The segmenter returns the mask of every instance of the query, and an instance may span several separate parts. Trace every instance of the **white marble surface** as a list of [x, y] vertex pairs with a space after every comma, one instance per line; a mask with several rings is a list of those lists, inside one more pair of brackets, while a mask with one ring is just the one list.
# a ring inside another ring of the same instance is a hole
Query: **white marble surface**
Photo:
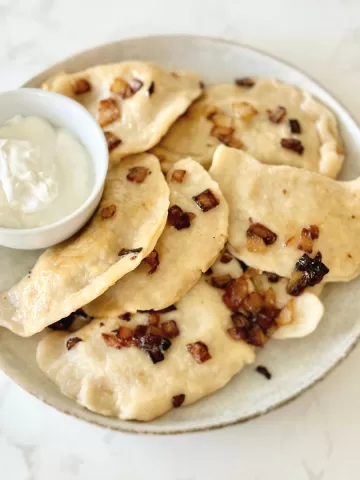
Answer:
[[[141, 437], [108, 432], [60, 414], [28, 395], [0, 373], [0, 480], [68, 480], [127, 479], [216, 480], [220, 478], [254, 480], [356, 480], [360, 478], [360, 457], [358, 450], [360, 423], [360, 376], [358, 372], [360, 345], [342, 364], [321, 383], [291, 404], [264, 417], [246, 424], [208, 433], [173, 437]], [[360, 121], [360, 96], [358, 92], [360, 77], [360, 4], [358, 0], [151, 0], [126, 1], [122, 0], [0, 0], [0, 90], [15, 88], [35, 73], [66, 56], [82, 49], [129, 36], [160, 33], [195, 33], [225, 37], [258, 47], [292, 62], [310, 73], [332, 91]]]

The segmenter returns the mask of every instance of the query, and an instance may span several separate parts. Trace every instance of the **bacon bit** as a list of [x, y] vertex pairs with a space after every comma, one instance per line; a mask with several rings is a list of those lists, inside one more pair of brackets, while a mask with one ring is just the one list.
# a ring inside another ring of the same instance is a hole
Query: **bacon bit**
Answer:
[[183, 403], [185, 399], [185, 394], [178, 394], [180, 395], [173, 396], [172, 400], [172, 404], [174, 408], [179, 408]]
[[186, 170], [176, 170], [172, 173], [171, 180], [172, 182], [181, 183], [182, 183], [186, 174]]
[[153, 274], [157, 269], [160, 263], [159, 259], [159, 255], [157, 251], [154, 249], [148, 256], [144, 258], [144, 262], [150, 266], [151, 267], [149, 271], [148, 270], [148, 274]]
[[134, 331], [133, 329], [125, 326], [121, 326], [117, 329], [116, 333], [116, 337], [119, 339], [123, 339], [127, 340], [133, 337]]
[[114, 204], [112, 204], [108, 206], [102, 208], [101, 213], [101, 218], [104, 219], [108, 219], [114, 216], [116, 212], [116, 205]]
[[232, 254], [227, 250], [225, 249], [222, 253], [220, 258], [220, 262], [226, 264], [228, 264], [233, 258]]
[[255, 80], [250, 77], [241, 77], [243, 78], [239, 78], [235, 79], [235, 83], [237, 86], [250, 88], [254, 86], [255, 84]]
[[167, 307], [160, 310], [157, 310], [157, 313], [163, 314], [173, 311], [177, 310], [177, 309], [175, 305], [171, 305]]
[[148, 314], [148, 325], [158, 326], [158, 325], [160, 321], [160, 315], [158, 312], [151, 310]]
[[170, 320], [166, 322], [163, 322], [161, 325], [162, 332], [164, 337], [172, 339], [178, 336], [180, 332], [179, 331], [177, 324], [175, 320]]
[[297, 248], [306, 252], [307, 253], [312, 253], [313, 245], [315, 240], [319, 238], [319, 228], [315, 225], [311, 225], [307, 228], [303, 228], [301, 232], [300, 241]]
[[228, 143], [230, 139], [234, 132], [234, 128], [230, 127], [226, 127], [222, 126], [214, 125], [211, 130], [210, 135], [218, 139], [218, 140], [226, 145], [228, 145]]
[[198, 206], [203, 212], [206, 212], [214, 208], [219, 205], [219, 200], [218, 200], [210, 189], [206, 189], [206, 190], [197, 195], [192, 197], [192, 198]]
[[249, 328], [249, 319], [244, 315], [242, 313], [236, 312], [231, 315], [231, 319], [235, 327]]
[[154, 364], [156, 364], [164, 360], [165, 357], [164, 354], [160, 348], [156, 346], [152, 347], [154, 348], [144, 348], [143, 350], [147, 353]]
[[[146, 335], [138, 335], [138, 346], [148, 354], [154, 364], [164, 360], [164, 352], [169, 349], [171, 345], [171, 341], [168, 339], [155, 334], [149, 333], [144, 334]], [[157, 327], [155, 327], [147, 327], [153, 329]]]
[[130, 181], [136, 183], [143, 183], [146, 177], [150, 174], [150, 170], [148, 168], [140, 166], [136, 166], [131, 168], [130, 168], [126, 178]]
[[191, 344], [187, 344], [186, 348], [189, 353], [193, 356], [197, 363], [201, 364], [212, 358], [208, 350], [208, 348], [206, 344], [200, 341]]
[[104, 127], [109, 124], [112, 123], [120, 118], [120, 108], [116, 101], [112, 98], [108, 98], [100, 101], [98, 112], [98, 118], [100, 126]]
[[125, 99], [133, 95], [133, 93], [130, 86], [126, 81], [121, 78], [117, 77], [119, 78], [115, 78], [110, 88], [111, 92], [112, 92], [118, 95], [122, 98]]
[[296, 270], [305, 272], [309, 278], [309, 286], [313, 286], [321, 282], [323, 278], [329, 271], [325, 264], [322, 263], [322, 256], [319, 251], [313, 259], [306, 254], [305, 254], [299, 259], [295, 266]]
[[277, 124], [281, 122], [285, 116], [287, 112], [285, 107], [282, 106], [278, 106], [276, 109], [272, 110], [267, 110], [268, 117], [271, 122]]
[[145, 325], [138, 325], [135, 327], [134, 334], [134, 338], [137, 339], [138, 339], [146, 334], [147, 330], [147, 326]]
[[250, 329], [248, 333], [249, 337], [248, 338], [248, 343], [258, 347], [261, 347], [265, 344], [266, 338], [262, 330], [259, 325], [255, 325]]
[[122, 142], [116, 135], [109, 131], [105, 131], [104, 133], [106, 141], [107, 141], [108, 149], [109, 152], [113, 151], [113, 150], [119, 146]]
[[134, 94], [142, 88], [143, 84], [143, 83], [141, 80], [134, 78], [132, 79], [131, 79], [129, 83], [132, 93]]
[[280, 312], [280, 310], [274, 307], [264, 307], [257, 313], [256, 317], [256, 321], [259, 326], [260, 326], [264, 333], [267, 333], [270, 328], [274, 327], [276, 319]]
[[309, 257], [305, 252], [295, 265], [295, 268], [288, 283], [287, 292], [291, 295], [296, 296], [302, 293], [306, 287], [315, 285], [321, 282], [323, 278], [329, 271], [329, 270], [323, 262], [322, 264], [322, 256], [319, 251], [314, 258]]
[[232, 123], [232, 118], [222, 113], [214, 112], [216, 113], [211, 114], [210, 118], [211, 120], [216, 126], [221, 127], [227, 128], [231, 127]]
[[293, 134], [301, 134], [301, 126], [298, 120], [296, 119], [289, 119], [289, 124], [290, 132]]
[[264, 304], [264, 300], [263, 296], [256, 292], [251, 292], [243, 301], [241, 306], [248, 312], [254, 314], [258, 313], [260, 311]]
[[148, 95], [151, 96], [155, 91], [155, 85], [154, 81], [152, 81], [148, 89]]
[[276, 294], [273, 288], [268, 288], [270, 289], [266, 290], [264, 297], [264, 305], [267, 307], [274, 307], [276, 304]]
[[244, 299], [248, 294], [248, 283], [246, 279], [242, 277], [240, 277], [233, 282], [227, 287], [225, 292], [222, 298], [225, 304], [231, 311], [236, 312], [240, 307]]
[[68, 351], [72, 349], [77, 343], [84, 341], [81, 338], [77, 337], [71, 337], [73, 338], [69, 338], [66, 343], [66, 347]]
[[246, 328], [240, 327], [232, 327], [227, 330], [227, 331], [233, 340], [239, 341], [241, 340], [246, 341], [248, 338], [248, 333]]
[[302, 145], [301, 141], [298, 140], [293, 138], [282, 138], [280, 142], [281, 146], [286, 149], [291, 150], [300, 155], [302, 155], [304, 150], [304, 146]]
[[105, 326], [104, 325], [104, 322], [100, 322], [99, 325], [101, 327]]
[[127, 312], [119, 316], [119, 319], [126, 321], [130, 321], [131, 319], [131, 313], [129, 312]]
[[91, 90], [91, 86], [89, 82], [85, 79], [80, 78], [76, 79], [71, 79], [71, 84], [73, 91], [76, 95], [83, 94], [88, 92]]
[[270, 380], [272, 376], [272, 375], [266, 367], [261, 365], [256, 367], [256, 372], [257, 372], [262, 375], [267, 379]]
[[246, 233], [247, 237], [247, 247], [248, 251], [253, 252], [257, 252], [257, 253], [265, 251], [267, 245], [273, 244], [277, 240], [277, 235], [273, 232], [263, 225], [259, 223], [252, 223], [248, 229]]
[[233, 280], [231, 276], [229, 274], [225, 274], [223, 275], [213, 276], [211, 282], [212, 286], [216, 288], [223, 289], [227, 288]]
[[262, 239], [265, 244], [265, 245], [269, 245], [273, 244], [276, 240], [277, 239], [277, 235], [265, 226], [259, 223], [251, 223], [251, 224], [247, 231], [247, 235], [255, 235], [260, 238]]
[[291, 277], [288, 282], [287, 289], [287, 293], [291, 295], [296, 296], [300, 295], [305, 289], [308, 286], [306, 277], [303, 274], [303, 272], [298, 271], [295, 269], [292, 273]]
[[[126, 256], [130, 254], [137, 254], [141, 252], [142, 251], [142, 247], [134, 249], [130, 249], [122, 248], [118, 254], [118, 255], [120, 258]], [[132, 257], [132, 259], [137, 257], [135, 256], [136, 257]]]
[[232, 108], [233, 112], [236, 117], [246, 121], [250, 120], [255, 117], [258, 113], [258, 111], [254, 106], [247, 102], [236, 102], [232, 104]]
[[107, 346], [111, 348], [121, 349], [123, 346], [123, 344], [115, 335], [106, 333], [103, 333], [101, 334]]
[[168, 217], [167, 220], [169, 224], [178, 230], [184, 229], [185, 228], [189, 228], [191, 224], [191, 220], [194, 218], [188, 212], [184, 212], [179, 206], [175, 205], [174, 205], [169, 209], [168, 213]]
[[280, 280], [280, 276], [275, 273], [269, 272], [264, 272], [264, 273], [267, 277], [270, 283], [276, 283]]

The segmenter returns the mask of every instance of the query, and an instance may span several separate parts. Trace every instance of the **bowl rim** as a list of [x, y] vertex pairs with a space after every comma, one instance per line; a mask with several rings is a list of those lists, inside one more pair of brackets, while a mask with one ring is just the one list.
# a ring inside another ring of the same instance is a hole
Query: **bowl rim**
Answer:
[[[196, 427], [188, 427], [184, 429], [169, 429], [165, 431], [155, 431], [151, 429], [151, 422], [148, 422], [149, 428], [139, 431], [129, 423], [125, 427], [124, 422], [121, 426], [105, 425], [101, 420], [101, 416], [97, 414], [96, 418], [88, 419], [81, 412], [88, 412], [85, 408], [77, 404], [78, 411], [59, 405], [45, 397], [27, 382], [12, 374], [14, 372], [11, 366], [6, 365], [0, 355], [0, 367], [13, 381], [27, 392], [45, 404], [62, 413], [105, 430], [136, 435], [154, 435], [159, 436], [209, 432], [227, 427], [235, 426], [263, 416], [284, 406], [299, 398], [313, 387], [321, 382], [331, 373], [342, 364], [359, 343], [360, 335], [358, 335], [348, 346], [341, 356], [321, 375], [309, 384], [286, 399], [274, 404], [265, 410], [240, 418], [211, 425]], [[34, 83], [39, 83], [40, 79], [58, 66], [70, 61], [75, 57], [100, 51], [105, 48], [113, 48], [127, 41], [145, 41], [150, 38], [156, 38], [164, 40], [186, 39], [196, 41], [207, 41], [232, 46], [239, 47], [272, 59], [295, 70], [305, 76], [331, 96], [346, 113], [355, 125], [360, 128], [351, 109], [344, 105], [332, 91], [326, 87], [306, 71], [286, 60], [265, 50], [237, 41], [215, 36], [207, 35], [179, 34], [151, 34], [132, 36], [78, 51], [71, 55], [64, 57], [32, 77], [23, 84], [25, 88]]]
[[[65, 105], [65, 109], [72, 110], [77, 110], [82, 116], [87, 118], [93, 125], [98, 132], [98, 139], [96, 140], [99, 144], [101, 150], [103, 150], [103, 154], [98, 156], [99, 160], [101, 157], [101, 170], [100, 174], [95, 172], [94, 167], [94, 179], [91, 191], [84, 202], [71, 213], [52, 223], [38, 227], [22, 228], [13, 228], [0, 226], [0, 234], [9, 234], [18, 236], [45, 233], [59, 228], [85, 212], [102, 190], [105, 182], [109, 164], [109, 157], [107, 144], [101, 128], [91, 114], [79, 103], [69, 97], [53, 92], [46, 91], [39, 88], [33, 88], [24, 86], [18, 89], [5, 91], [0, 93], [0, 103], [3, 97], [11, 96], [22, 95], [26, 98], [32, 97], [36, 98], [41, 97], [50, 100], [55, 98], [57, 102], [61, 102]], [[70, 128], [66, 127], [83, 146], [86, 150], [94, 165], [94, 160], [86, 145], [78, 139], [78, 137]]]

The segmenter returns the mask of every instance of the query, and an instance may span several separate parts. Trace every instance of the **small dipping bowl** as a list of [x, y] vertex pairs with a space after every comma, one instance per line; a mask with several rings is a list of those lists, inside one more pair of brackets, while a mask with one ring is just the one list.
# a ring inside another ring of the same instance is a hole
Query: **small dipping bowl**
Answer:
[[[89, 155], [93, 172], [93, 185], [89, 195], [85, 202], [71, 213], [60, 220], [48, 225], [32, 228], [14, 228], [0, 227], [0, 245], [17, 249], [37, 249], [49, 247], [67, 239], [77, 232], [90, 218], [94, 212], [101, 198], [108, 166], [108, 148], [103, 132], [95, 120], [84, 107], [68, 97], [38, 89], [25, 88], [17, 90], [6, 92], [0, 94], [0, 126], [16, 115], [42, 117], [56, 127], [66, 128], [83, 144]], [[69, 175], [73, 174], [69, 170]]]

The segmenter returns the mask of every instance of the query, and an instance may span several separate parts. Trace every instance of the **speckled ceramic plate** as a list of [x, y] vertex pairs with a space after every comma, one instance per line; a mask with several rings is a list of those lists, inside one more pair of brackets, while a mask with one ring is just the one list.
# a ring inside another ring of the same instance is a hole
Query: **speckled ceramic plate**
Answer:
[[[86, 410], [61, 394], [55, 385], [50, 382], [38, 368], [35, 361], [35, 349], [39, 336], [26, 339], [18, 337], [0, 328], [0, 366], [7, 375], [29, 392], [53, 407], [87, 421], [117, 430], [140, 433], [176, 433], [212, 429], [247, 420], [269, 411], [291, 400], [319, 380], [347, 355], [355, 344], [360, 334], [360, 323], [356, 314], [356, 305], [360, 306], [359, 294], [360, 278], [350, 283], [327, 286], [322, 296], [326, 310], [326, 314], [316, 332], [305, 339], [286, 341], [270, 341], [259, 354], [255, 363], [233, 379], [224, 389], [194, 405], [178, 409], [151, 423], [126, 422], [101, 416]], [[160, 36], [154, 37], [125, 40], [76, 55], [56, 65], [29, 81], [26, 86], [37, 87], [49, 76], [59, 71], [73, 72], [96, 64], [134, 59], [152, 61], [172, 69], [187, 69], [200, 72], [206, 82], [232, 82], [235, 77], [254, 75], [275, 77], [294, 84], [311, 92], [334, 111], [339, 121], [347, 152], [342, 178], [351, 179], [360, 175], [360, 164], [356, 156], [360, 149], [360, 135], [357, 125], [344, 108], [324, 89], [299, 70], [272, 57], [244, 46], [215, 39], [185, 36]], [[0, 252], [0, 289], [8, 288], [30, 269], [38, 255], [34, 252], [14, 251], [2, 248]], [[269, 381], [254, 371], [257, 364], [266, 365], [274, 377]]]

